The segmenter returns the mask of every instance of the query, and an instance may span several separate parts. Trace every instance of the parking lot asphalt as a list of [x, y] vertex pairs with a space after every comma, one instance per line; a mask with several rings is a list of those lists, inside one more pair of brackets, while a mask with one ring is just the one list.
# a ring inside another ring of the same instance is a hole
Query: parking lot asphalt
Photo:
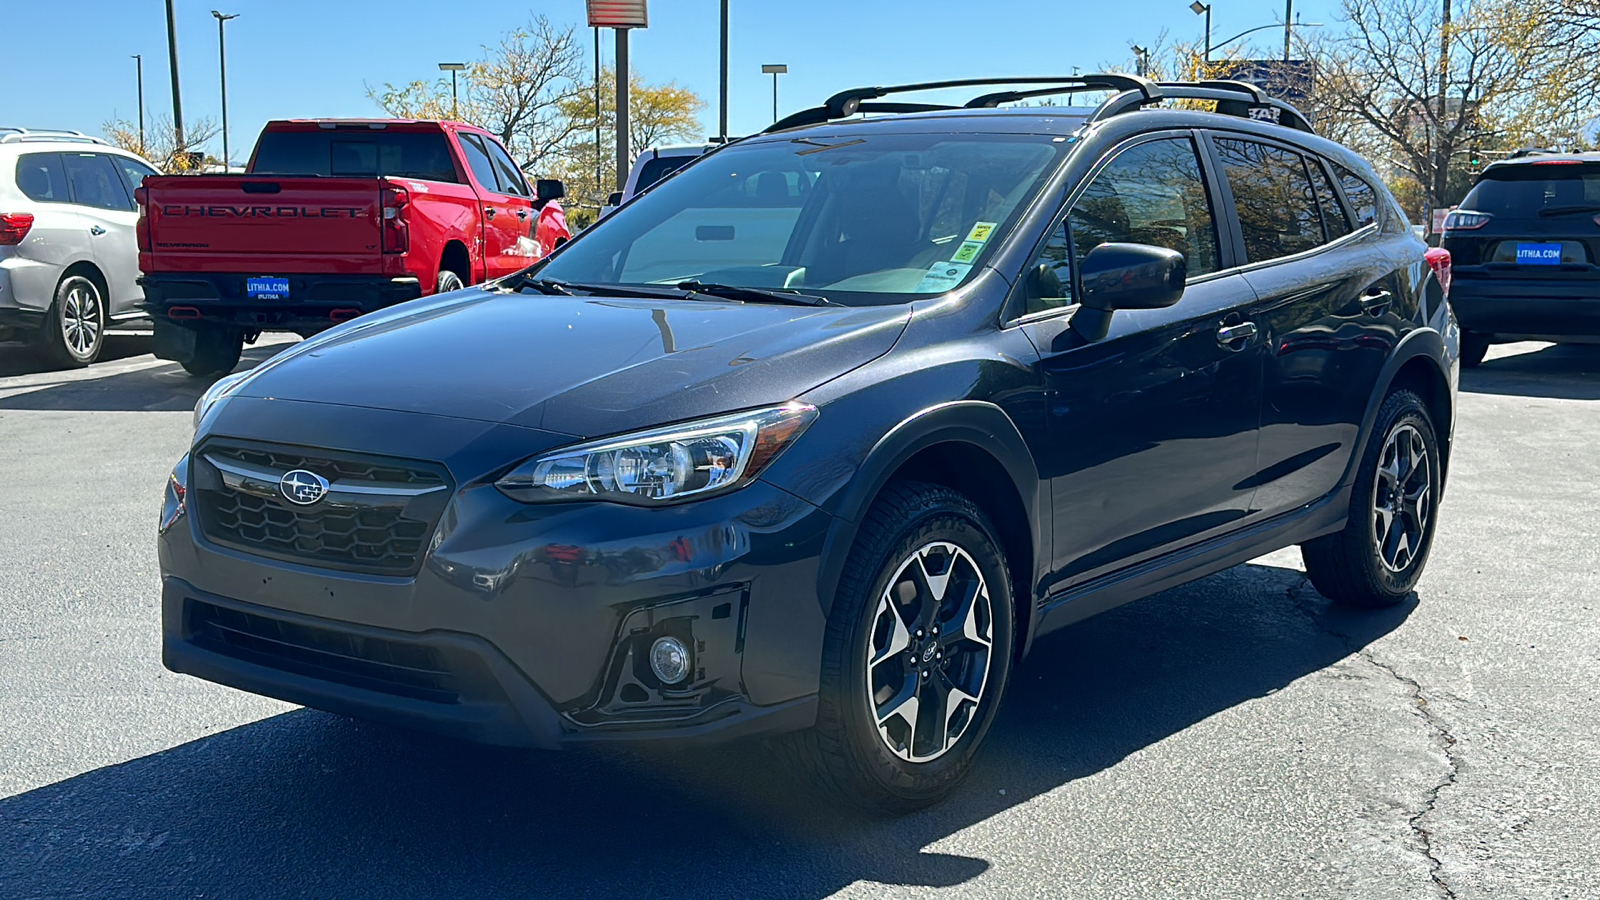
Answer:
[[[474, 746], [307, 711], [162, 670], [154, 528], [164, 478], [189, 439], [190, 409], [204, 384], [149, 356], [147, 337], [113, 337], [108, 361], [75, 373], [45, 372], [0, 344], [0, 746], [0, 898], [770, 896], [1581, 898], [1600, 893], [1600, 377], [1600, 348], [1509, 344], [1463, 375], [1455, 453], [1434, 551], [1414, 602], [1374, 614], [1333, 609], [1303, 578], [1290, 549], [1128, 606], [1042, 639], [1018, 676], [973, 776], [951, 801], [903, 819], [875, 820], [834, 808], [754, 744], [690, 753], [535, 753]], [[281, 348], [247, 347], [246, 366]]]

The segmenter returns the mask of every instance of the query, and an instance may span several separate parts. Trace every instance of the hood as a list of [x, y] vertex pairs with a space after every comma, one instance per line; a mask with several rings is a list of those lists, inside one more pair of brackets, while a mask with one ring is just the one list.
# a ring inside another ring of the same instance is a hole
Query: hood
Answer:
[[889, 351], [909, 320], [910, 307], [806, 307], [693, 300], [652, 300], [505, 294], [475, 291], [443, 301], [422, 301], [363, 318], [294, 347], [260, 367], [234, 395], [420, 413], [511, 424], [588, 437], [788, 401]]

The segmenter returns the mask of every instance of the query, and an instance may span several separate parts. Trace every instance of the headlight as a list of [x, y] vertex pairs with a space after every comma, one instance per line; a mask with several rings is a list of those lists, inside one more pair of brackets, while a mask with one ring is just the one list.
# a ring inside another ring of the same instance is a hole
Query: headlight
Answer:
[[187, 478], [189, 457], [187, 453], [177, 464], [169, 475], [158, 525], [158, 534], [165, 534], [184, 516], [186, 509]]
[[199, 399], [194, 407], [193, 418], [193, 431], [197, 432], [202, 420], [206, 414], [215, 403], [230, 394], [251, 373], [247, 371], [223, 377], [214, 383]]
[[818, 412], [811, 405], [792, 403], [777, 407], [681, 424], [565, 448], [524, 462], [497, 482], [497, 487], [508, 496], [524, 502], [552, 502], [593, 499], [650, 505], [734, 489], [747, 483], [814, 420]]

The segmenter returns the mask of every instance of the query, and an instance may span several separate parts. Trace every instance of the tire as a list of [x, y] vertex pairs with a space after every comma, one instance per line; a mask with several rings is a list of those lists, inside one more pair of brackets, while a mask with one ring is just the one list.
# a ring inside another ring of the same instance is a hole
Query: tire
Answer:
[[440, 294], [463, 289], [465, 286], [460, 276], [452, 270], [441, 268], [436, 279], [435, 293]]
[[58, 285], [53, 303], [43, 324], [35, 335], [36, 347], [47, 361], [64, 368], [77, 368], [86, 366], [95, 361], [103, 348], [106, 323], [105, 299], [98, 286], [90, 279], [81, 275], [68, 275]]
[[217, 327], [196, 329], [194, 352], [190, 359], [181, 363], [184, 369], [192, 375], [199, 377], [221, 376], [230, 373], [238, 364], [243, 348], [243, 334], [237, 330]]
[[1372, 435], [1360, 461], [1348, 521], [1343, 531], [1302, 544], [1302, 556], [1310, 582], [1322, 594], [1337, 603], [1360, 607], [1387, 607], [1407, 598], [1423, 571], [1437, 524], [1437, 502], [1441, 489], [1441, 463], [1435, 429], [1428, 410], [1415, 393], [1401, 389], [1388, 396], [1379, 410]]
[[1005, 693], [1012, 664], [1015, 630], [1009, 569], [988, 517], [967, 497], [942, 486], [900, 481], [886, 488], [864, 519], [841, 576], [825, 638], [816, 726], [785, 741], [793, 760], [843, 799], [877, 813], [905, 813], [931, 804], [950, 794], [967, 774]]
[[1473, 368], [1479, 366], [1483, 361], [1490, 344], [1490, 335], [1462, 330], [1460, 340], [1460, 363], [1463, 368]]

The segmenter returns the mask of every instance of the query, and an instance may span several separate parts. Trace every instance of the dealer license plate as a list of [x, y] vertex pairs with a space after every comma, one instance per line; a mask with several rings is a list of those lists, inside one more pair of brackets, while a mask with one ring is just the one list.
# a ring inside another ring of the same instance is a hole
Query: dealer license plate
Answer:
[[1516, 262], [1520, 265], [1560, 265], [1562, 261], [1562, 245], [1558, 243], [1518, 243], [1516, 251]]
[[248, 277], [246, 283], [246, 294], [249, 299], [258, 300], [283, 300], [289, 298], [289, 279], [280, 277]]

